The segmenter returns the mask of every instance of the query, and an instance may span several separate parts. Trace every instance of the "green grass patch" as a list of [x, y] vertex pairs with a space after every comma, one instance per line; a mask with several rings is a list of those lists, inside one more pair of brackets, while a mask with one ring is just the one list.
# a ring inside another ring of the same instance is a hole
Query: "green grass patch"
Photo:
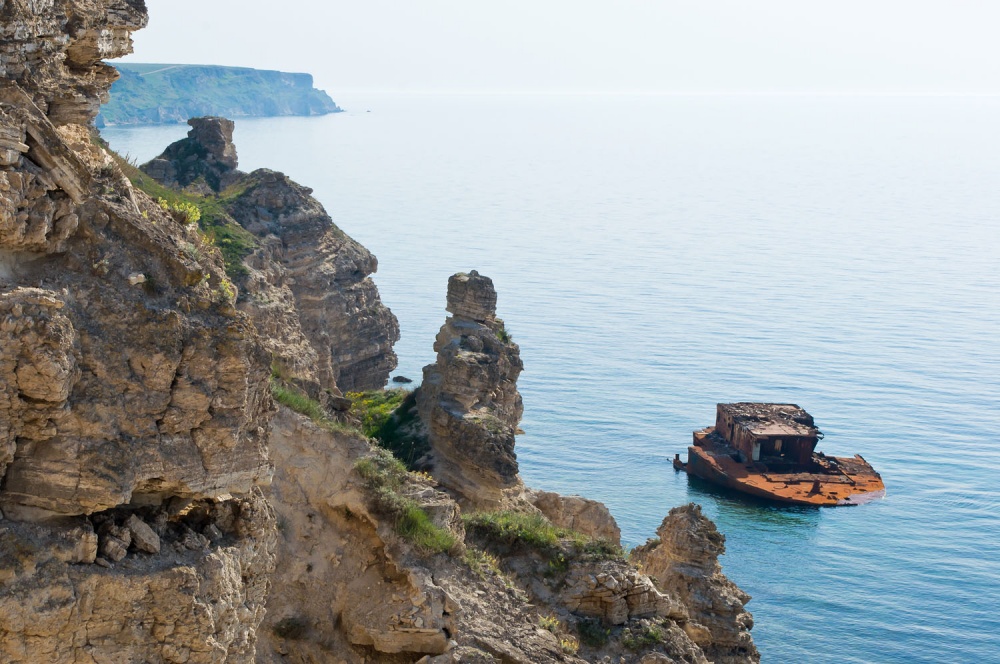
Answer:
[[422, 553], [433, 554], [450, 552], [457, 547], [458, 541], [450, 531], [434, 524], [424, 509], [413, 499], [403, 495], [399, 492], [405, 482], [408, 472], [405, 466], [387, 450], [376, 448], [372, 454], [361, 459], [355, 464], [355, 468], [364, 481], [373, 506], [376, 511], [393, 519], [395, 532]]
[[560, 541], [561, 531], [540, 514], [508, 511], [480, 512], [462, 515], [468, 532], [480, 535], [491, 542], [512, 546], [523, 545], [529, 548], [548, 551], [555, 548]]
[[624, 552], [621, 547], [606, 540], [594, 539], [575, 531], [555, 526], [541, 514], [510, 511], [465, 513], [463, 519], [468, 533], [494, 545], [509, 548], [521, 547], [537, 551], [548, 559], [550, 572], [554, 574], [567, 572], [570, 560], [624, 560]]
[[296, 412], [308, 417], [316, 424], [327, 431], [340, 433], [363, 434], [360, 430], [347, 424], [331, 419], [326, 410], [320, 403], [312, 399], [301, 391], [284, 383], [273, 376], [270, 382], [272, 396], [276, 402], [283, 405]]
[[403, 389], [386, 389], [361, 392], [350, 392], [345, 395], [353, 402], [349, 413], [361, 421], [361, 429], [369, 437], [377, 437], [390, 418], [392, 414], [405, 400], [410, 393]]
[[397, 518], [396, 529], [401, 536], [422, 551], [433, 553], [446, 553], [456, 546], [457, 540], [451, 532], [435, 525], [425, 511], [418, 504], [411, 502], [406, 503]]

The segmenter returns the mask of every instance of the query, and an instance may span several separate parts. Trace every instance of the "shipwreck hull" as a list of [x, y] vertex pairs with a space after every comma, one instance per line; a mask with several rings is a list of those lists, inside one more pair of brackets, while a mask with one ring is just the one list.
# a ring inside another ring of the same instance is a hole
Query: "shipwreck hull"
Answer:
[[720, 486], [768, 500], [797, 505], [830, 506], [856, 505], [878, 499], [885, 495], [885, 487], [880, 475], [859, 455], [852, 458], [813, 455], [812, 465], [821, 471], [773, 472], [760, 462], [745, 463], [739, 460], [738, 453], [719, 436], [708, 431], [696, 433], [696, 444], [689, 447], [687, 464], [675, 459], [675, 468]]

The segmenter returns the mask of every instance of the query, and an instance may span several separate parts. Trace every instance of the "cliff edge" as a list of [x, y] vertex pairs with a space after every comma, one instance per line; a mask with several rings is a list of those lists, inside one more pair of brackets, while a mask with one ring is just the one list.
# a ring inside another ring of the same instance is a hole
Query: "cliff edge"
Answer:
[[130, 32], [145, 25], [146, 11], [142, 0], [56, 0], [40, 3], [15, 0], [0, 4], [0, 430], [0, 658], [6, 662], [125, 660], [138, 650], [150, 661], [244, 661], [252, 657], [273, 563], [274, 516], [258, 487], [271, 476], [266, 437], [271, 411], [267, 354], [250, 320], [235, 308], [231, 283], [215, 253], [183, 250], [204, 245], [204, 240], [131, 184], [108, 154], [91, 142], [91, 123], [116, 73], [100, 60], [130, 52]]

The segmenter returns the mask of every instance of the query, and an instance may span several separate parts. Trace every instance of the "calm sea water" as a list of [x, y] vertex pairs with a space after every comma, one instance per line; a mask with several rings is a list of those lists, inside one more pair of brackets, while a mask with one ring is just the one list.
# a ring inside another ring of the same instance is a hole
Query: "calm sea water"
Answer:
[[[755, 638], [767, 662], [1000, 662], [1000, 489], [1000, 122], [998, 98], [495, 96], [370, 95], [337, 100], [351, 112], [322, 118], [240, 121], [236, 138], [243, 168], [272, 167], [311, 187], [340, 226], [378, 255], [380, 292], [402, 323], [399, 373], [418, 380], [443, 317], [447, 276], [473, 267], [495, 279], [501, 315], [523, 349], [524, 434], [517, 442], [522, 474], [530, 486], [595, 497], [608, 503], [631, 546], [648, 538], [671, 507], [691, 500], [702, 504], [727, 537], [724, 572], [754, 596]], [[885, 476], [887, 498], [863, 507], [818, 510], [770, 506], [724, 493], [673, 471], [669, 461], [690, 442], [691, 431], [713, 423], [715, 402], [733, 400], [792, 401], [809, 410], [827, 435], [821, 449], [836, 456], [861, 453]], [[111, 145], [144, 161], [184, 134], [186, 127], [105, 130]]]

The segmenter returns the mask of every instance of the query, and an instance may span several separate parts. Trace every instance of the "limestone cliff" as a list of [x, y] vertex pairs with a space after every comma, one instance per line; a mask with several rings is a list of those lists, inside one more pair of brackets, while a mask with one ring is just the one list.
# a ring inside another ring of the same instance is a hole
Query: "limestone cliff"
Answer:
[[299, 381], [314, 397], [324, 390], [344, 392], [384, 387], [397, 360], [391, 346], [399, 339], [399, 326], [393, 314], [383, 305], [371, 276], [377, 269], [376, 257], [338, 228], [309, 189], [276, 172], [262, 169], [248, 175], [237, 170], [237, 151], [232, 142], [233, 122], [222, 118], [199, 118], [188, 121], [192, 128], [188, 137], [169, 146], [164, 153], [141, 168], [161, 183], [199, 194], [223, 194], [210, 200], [256, 239], [255, 246], [242, 258], [234, 276], [242, 291], [237, 306], [251, 315], [281, 370]]
[[436, 363], [424, 368], [424, 378], [417, 400], [421, 419], [427, 426], [432, 453], [432, 474], [469, 505], [498, 508], [506, 497], [519, 494], [521, 487], [514, 448], [516, 432], [524, 407], [515, 383], [523, 368], [518, 347], [507, 334], [502, 320], [496, 317], [497, 296], [492, 281], [474, 271], [453, 275], [448, 282], [447, 310], [451, 313], [438, 335], [434, 348], [438, 355]]
[[[239, 661], [252, 654], [272, 562], [273, 518], [255, 487], [270, 476], [266, 437], [270, 408], [267, 356], [250, 321], [233, 306], [228, 279], [214, 254], [182, 251], [202, 242], [192, 228], [182, 226], [128, 182], [106, 153], [91, 144], [89, 127], [115, 72], [99, 60], [129, 52], [129, 33], [147, 22], [142, 0], [9, 0], [0, 4], [0, 425], [0, 593], [0, 660], [8, 662], [120, 661], [138, 648], [149, 661]], [[193, 508], [219, 517], [191, 517]]]
[[[275, 589], [270, 595], [259, 660], [270, 662], [505, 662], [532, 664], [547, 662], [708, 663], [708, 653], [727, 652], [738, 662], [753, 662], [755, 651], [728, 650], [727, 635], [705, 626], [732, 619], [726, 612], [715, 615], [687, 588], [677, 570], [666, 570], [655, 580], [635, 567], [617, 545], [619, 530], [607, 509], [595, 501], [524, 489], [514, 468], [505, 476], [483, 471], [468, 457], [495, 469], [494, 456], [515, 463], [513, 445], [496, 446], [494, 435], [502, 431], [512, 441], [521, 412], [515, 383], [521, 364], [495, 313], [496, 294], [489, 279], [471, 271], [449, 281], [449, 318], [438, 339], [439, 361], [427, 369], [438, 380], [418, 398], [420, 416], [446, 406], [449, 416], [472, 420], [468, 427], [444, 425], [435, 431], [433, 418], [423, 428], [432, 441], [431, 476], [405, 473], [399, 464], [357, 435], [284, 411], [273, 422], [271, 442], [277, 466], [271, 496], [281, 525]], [[691, 530], [671, 521], [660, 535], [680, 548], [692, 542]], [[704, 565], [715, 565], [714, 551], [703, 550]], [[442, 438], [459, 434], [461, 445]]]
[[114, 125], [183, 123], [193, 116], [220, 115], [230, 118], [322, 115], [342, 111], [325, 92], [314, 87], [313, 76], [306, 74], [210, 65], [143, 64], [130, 62], [114, 64], [121, 77], [111, 89], [109, 102], [103, 106], [97, 120], [97, 126]]

